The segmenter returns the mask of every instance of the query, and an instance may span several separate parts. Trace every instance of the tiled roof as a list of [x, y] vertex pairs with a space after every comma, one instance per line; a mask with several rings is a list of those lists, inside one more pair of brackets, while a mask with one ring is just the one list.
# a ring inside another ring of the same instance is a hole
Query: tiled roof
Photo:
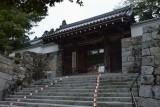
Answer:
[[104, 14], [93, 17], [83, 20], [73, 23], [61, 26], [58, 30], [58, 31], [55, 32], [55, 34], [71, 30], [82, 27], [94, 24], [105, 21], [107, 21], [121, 17], [131, 16], [133, 12], [132, 13], [132, 9], [131, 6], [128, 6], [126, 7], [112, 11]]

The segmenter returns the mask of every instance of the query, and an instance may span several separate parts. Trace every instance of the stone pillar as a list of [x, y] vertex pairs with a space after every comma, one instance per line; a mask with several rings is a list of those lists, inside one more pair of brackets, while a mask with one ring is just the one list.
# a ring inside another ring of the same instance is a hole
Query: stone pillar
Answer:
[[160, 105], [160, 23], [155, 24], [146, 26], [143, 28], [142, 45], [142, 60], [141, 79], [140, 90], [140, 94], [139, 107], [159, 107]]

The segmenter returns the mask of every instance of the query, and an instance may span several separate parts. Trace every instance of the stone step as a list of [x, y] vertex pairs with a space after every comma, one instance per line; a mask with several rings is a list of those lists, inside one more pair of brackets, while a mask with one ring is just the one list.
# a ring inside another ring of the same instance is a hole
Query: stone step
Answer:
[[[73, 83], [69, 82], [61, 82], [53, 83], [55, 82], [44, 83], [40, 83], [31, 85], [31, 86], [36, 85], [34, 86], [43, 85], [43, 86], [46, 85], [50, 85], [52, 83], [55, 85], [69, 85], [67, 84], [76, 86], [78, 84], [79, 86], [79, 84], [83, 85], [84, 83], [84, 85], [88, 84], [92, 85], [90, 84], [96, 84], [97, 82], [98, 81], [94, 81], [90, 83], [86, 83], [82, 82], [83, 83], [76, 82], [78, 83], [74, 82]], [[101, 81], [100, 79], [100, 84], [109, 85], [124, 85], [131, 86], [131, 85], [133, 81], [122, 82], [118, 82], [114, 81], [115, 82]]]
[[0, 107], [28, 107], [26, 106], [22, 106], [14, 105], [10, 106], [12, 105], [1, 105], [0, 103]]
[[[98, 92], [98, 97], [129, 97], [132, 95], [129, 93], [125, 93], [127, 92], [123, 93], [115, 93], [117, 92], [113, 93], [105, 92], [107, 93], [99, 94]], [[18, 97], [19, 96], [23, 97], [27, 95], [27, 97], [32, 97], [36, 96], [40, 97], [43, 96], [48, 97], [52, 97], [54, 96], [48, 94], [42, 95], [33, 93], [33, 95], [31, 96], [29, 96], [29, 92], [28, 94], [19, 95], [10, 95], [11, 99], [12, 97], [15, 98], [16, 98], [16, 96]], [[78, 96], [77, 94], [73, 94], [73, 93], [69, 95], [67, 95], [69, 97], [74, 97], [72, 96], [79, 97], [87, 97], [85, 96], [89, 97], [93, 97], [93, 94], [88, 94], [90, 95], [86, 94], [78, 94], [82, 96]], [[56, 97], [56, 96], [61, 97], [65, 96], [66, 95], [61, 94], [57, 95], [53, 95]], [[137, 96], [137, 93], [134, 93], [135, 96]]]
[[[36, 91], [42, 92], [94, 92], [96, 90], [94, 89], [56, 89], [56, 87], [53, 91], [52, 89], [40, 90], [40, 89]], [[32, 90], [20, 90], [17, 92], [35, 92], [35, 90], [31, 89]]]
[[[7, 97], [4, 102], [0, 102], [1, 105], [6, 105], [4, 106], [9, 107], [10, 102], [14, 102], [13, 106], [18, 107], [18, 106], [35, 107], [93, 107], [93, 101], [94, 93], [97, 83], [97, 78], [98, 74], [96, 75], [91, 75], [83, 76], [85, 75], [77, 76], [71, 76], [67, 78], [66, 77], [62, 77], [50, 79], [45, 79], [37, 81], [32, 83], [29, 87], [23, 88], [23, 90], [18, 90], [18, 92], [15, 92], [14, 95], [10, 95], [8, 99]], [[99, 88], [97, 94], [97, 107], [132, 107], [131, 103], [132, 101], [131, 100], [130, 87], [133, 81], [136, 77], [136, 75], [129, 75], [117, 73], [118, 74], [104, 74], [100, 77], [100, 81]], [[137, 97], [137, 91], [136, 86], [134, 86], [133, 91], [135, 95], [136, 99]], [[17, 102], [17, 99], [20, 99], [20, 102]], [[53, 83], [53, 85], [51, 85], [51, 80]], [[39, 90], [36, 93], [35, 90]], [[24, 96], [28, 98], [25, 99]], [[40, 89], [43, 87], [43, 90]], [[57, 81], [56, 83], [53, 81]], [[32, 95], [29, 94], [32, 93]]]
[[[131, 94], [130, 93], [122, 92], [121, 93], [113, 92], [115, 93], [111, 92], [108, 92], [101, 94], [99, 92], [97, 96], [100, 97], [131, 97]], [[134, 93], [135, 96], [138, 96], [136, 95], [138, 94]]]
[[[48, 89], [40, 90], [40, 88], [38, 89], [36, 89], [36, 91], [41, 92], [47, 92], [45, 93], [50, 92], [50, 93], [59, 92], [74, 92], [72, 93], [77, 92], [77, 93], [80, 92], [81, 93], [86, 92], [86, 93], [90, 92], [94, 92], [95, 91], [94, 87], [93, 89], [66, 89], [60, 88], [62, 89], [55, 89], [57, 88], [53, 89]], [[121, 91], [121, 92], [125, 90], [125, 92], [128, 91], [130, 91], [129, 88], [107, 88], [105, 89], [98, 89], [98, 92], [116, 92]], [[28, 90], [20, 90], [17, 92], [15, 92], [15, 94], [18, 93], [23, 93], [23, 92], [27, 93], [31, 92], [35, 92], [35, 89], [32, 89]], [[133, 88], [133, 92], [136, 91], [137, 91], [136, 88]]]
[[[46, 86], [43, 86], [46, 91], [46, 89], [49, 90], [62, 90], [60, 89], [68, 90], [72, 90], [70, 89], [77, 90], [81, 90], [82, 88], [82, 90], [86, 89], [90, 90], [95, 89], [96, 85], [94, 86], [87, 86], [73, 87], [53, 87], [55, 86], [50, 87], [50, 86], [46, 88], [44, 87]], [[130, 86], [125, 85], [125, 86], [118, 85], [114, 86], [115, 85], [110, 85], [108, 86], [99, 86], [99, 89], [109, 89], [122, 88], [128, 88], [129, 90]], [[35, 90], [39, 90], [43, 87], [33, 87], [31, 88], [23, 88], [23, 90], [18, 90], [21, 91], [26, 91]], [[136, 86], [132, 87], [135, 88], [136, 88]]]
[[[54, 100], [52, 99], [57, 100], [75, 100], [84, 101], [82, 100], [87, 101], [93, 101], [93, 95], [92, 97], [88, 97], [84, 96], [85, 97], [81, 96], [40, 96], [36, 95], [38, 96], [27, 96], [27, 98], [32, 99], [50, 99]], [[22, 95], [13, 95], [8, 98], [6, 98], [6, 100], [18, 98], [22, 99], [25, 97]]]
[[[9, 105], [11, 103], [12, 103], [14, 104], [12, 105], [17, 106], [21, 106], [34, 107], [93, 107], [91, 106], [77, 105], [68, 105], [60, 104], [56, 104], [42, 103], [38, 103], [24, 102], [14, 102], [14, 103], [13, 102], [5, 101], [2, 102], [1, 100], [0, 103], [1, 104]], [[10, 107], [12, 106], [8, 106]]]
[[[59, 89], [95, 89], [96, 85], [94, 86], [84, 86], [70, 87], [47, 87], [47, 89], [52, 89], [50, 90]], [[36, 89], [34, 90], [39, 89], [42, 87], [26, 87], [28, 88], [23, 88], [23, 90], [24, 90]], [[44, 85], [43, 87], [45, 87]]]
[[[35, 92], [35, 90], [27, 91], [22, 92], [22, 91], [15, 92], [16, 95], [26, 95], [30, 93], [31, 92], [35, 94], [46, 95], [44, 94], [49, 95], [53, 95], [51, 94], [55, 95], [64, 94], [64, 95], [73, 94], [77, 94], [75, 93], [80, 94], [85, 94], [90, 93], [88, 94], [93, 93], [94, 93], [94, 89], [92, 90], [76, 90], [74, 91], [70, 90], [72, 91], [68, 90], [38, 90], [38, 93]], [[130, 90], [127, 88], [118, 88], [116, 89], [100, 89], [98, 90], [98, 94], [103, 94], [107, 92], [117, 92], [121, 93], [122, 92], [126, 92], [130, 93]], [[133, 92], [136, 92], [138, 90], [134, 89], [133, 88]]]
[[[116, 88], [114, 89], [110, 89], [102, 90], [98, 90], [99, 94], [102, 94], [106, 92], [118, 92], [119, 93], [126, 92], [130, 93], [130, 89], [128, 88]], [[137, 90], [135, 89], [133, 89], [132, 92], [137, 92]]]
[[112, 102], [114, 101], [110, 102], [106, 101], [104, 102], [97, 102], [97, 107], [132, 107], [132, 103], [130, 102], [120, 102], [116, 101]]
[[[60, 84], [56, 83], [58, 84], [54, 84], [54, 86], [62, 86], [60, 87], [67, 86], [72, 86], [70, 87], [75, 86], [90, 86], [91, 85], [92, 86], [97, 84], [95, 83], [89, 83], [77, 84]], [[30, 85], [30, 87], [41, 87], [46, 85]]]
[[[34, 103], [38, 103], [36, 102], [41, 103], [45, 103], [54, 104], [58, 104], [73, 105], [85, 105], [92, 106], [93, 104], [92, 105], [93, 101], [93, 100], [88, 101], [82, 100], [83, 101], [73, 100], [60, 100], [46, 99], [26, 99], [22, 98], [24, 99], [20, 99], [20, 102], [25, 102]], [[9, 101], [15, 102], [18, 100], [14, 98], [15, 99], [10, 99], [6, 101]]]
[[66, 80], [68, 79], [60, 80], [53, 80], [43, 81], [35, 82], [35, 84], [36, 84], [43, 83], [41, 84], [45, 83], [49, 83], [57, 81], [59, 83], [79, 83], [90, 82], [94, 82], [98, 79], [96, 78], [94, 79], [90, 79], [76, 80]]
[[[94, 92], [86, 93], [80, 93], [66, 92], [53, 92], [55, 93], [46, 92], [48, 93], [44, 92], [40, 92], [38, 93], [32, 93], [34, 95], [40, 95], [53, 96], [93, 96]], [[29, 95], [30, 93], [26, 92], [20, 93], [21, 92], [14, 94], [16, 95]]]
[[[60, 79], [56, 80], [57, 79], [53, 80], [41, 81], [35, 82], [35, 84], [42, 83], [48, 83], [57, 81], [59, 83], [80, 83], [89, 82], [93, 82], [97, 81], [97, 78], [93, 79], [78, 79], [74, 80], [76, 79], [70, 80], [66, 79], [58, 80]], [[125, 82], [129, 82], [134, 80], [125, 80], [119, 81], [121, 80], [116, 80], [110, 81], [112, 80], [106, 80], [105, 78], [101, 78], [100, 76], [100, 81], [103, 82], [120, 82], [118, 83]]]
[[[82, 85], [78, 84], [80, 85], [46, 85], [48, 86], [47, 89], [55, 88], [59, 89], [60, 88], [65, 88], [66, 89], [79, 87], [81, 88], [85, 87], [83, 88], [87, 87], [86, 88], [92, 87], [90, 88], [95, 88], [96, 84], [90, 85], [92, 84], [88, 85]], [[109, 84], [109, 85], [104, 84], [100, 84], [99, 88], [101, 89], [102, 88], [130, 88], [130, 85], [113, 85]], [[45, 85], [34, 85], [24, 88], [24, 89], [28, 88], [26, 89], [31, 88], [39, 88], [47, 86]], [[136, 85], [133, 87], [136, 88]]]
[[[38, 102], [38, 98], [40, 100], [48, 99], [57, 100], [72, 100], [77, 101], [75, 100], [82, 101], [93, 101], [93, 97], [83, 97], [75, 96], [77, 97], [73, 96], [36, 96], [30, 97], [32, 96], [27, 96], [27, 99], [34, 99], [32, 100], [37, 99]], [[128, 97], [97, 97], [97, 101], [114, 101], [127, 102], [131, 102], [131, 97], [130, 96]], [[16, 96], [18, 97], [8, 98], [4, 99], [7, 101], [16, 101], [16, 99], [24, 99], [24, 96], [19, 96], [21, 97]]]

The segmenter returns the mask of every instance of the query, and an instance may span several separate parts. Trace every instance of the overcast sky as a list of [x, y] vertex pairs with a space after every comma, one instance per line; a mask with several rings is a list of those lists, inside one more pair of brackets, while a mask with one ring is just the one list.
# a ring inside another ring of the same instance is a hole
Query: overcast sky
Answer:
[[45, 30], [49, 30], [48, 31], [52, 28], [56, 29], [57, 28], [61, 25], [63, 20], [65, 19], [68, 25], [69, 24], [78, 21], [88, 18], [105, 13], [113, 10], [114, 7], [123, 0], [81, 0], [84, 2], [84, 6], [80, 7], [79, 5], [75, 3], [71, 3], [67, 0], [63, 0], [65, 1], [61, 3], [57, 3], [55, 7], [53, 7], [49, 8], [48, 16], [40, 22], [38, 24], [39, 26], [33, 28], [31, 31], [35, 32], [35, 33], [29, 36], [31, 40], [32, 39], [36, 36], [38, 37], [42, 37], [41, 36]]

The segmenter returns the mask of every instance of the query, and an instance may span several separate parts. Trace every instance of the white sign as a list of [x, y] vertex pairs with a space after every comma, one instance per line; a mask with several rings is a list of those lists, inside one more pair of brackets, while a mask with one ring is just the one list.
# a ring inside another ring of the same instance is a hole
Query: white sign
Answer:
[[76, 68], [76, 52], [72, 52], [72, 68]]
[[104, 70], [104, 66], [99, 66], [98, 71], [98, 73], [103, 73], [105, 69]]

